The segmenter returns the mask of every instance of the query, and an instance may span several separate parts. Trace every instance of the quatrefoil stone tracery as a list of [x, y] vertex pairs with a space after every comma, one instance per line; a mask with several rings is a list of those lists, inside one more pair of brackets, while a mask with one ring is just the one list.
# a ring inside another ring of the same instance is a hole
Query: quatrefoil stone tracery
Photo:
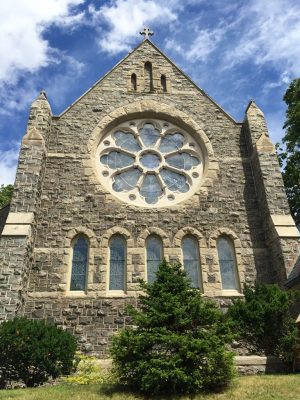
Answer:
[[171, 205], [181, 201], [195, 192], [201, 180], [203, 169], [203, 158], [201, 149], [197, 142], [186, 132], [169, 122], [158, 120], [132, 120], [119, 125], [105, 136], [99, 146], [97, 160], [102, 183], [109, 191], [122, 200], [131, 204], [147, 207], [159, 207]]

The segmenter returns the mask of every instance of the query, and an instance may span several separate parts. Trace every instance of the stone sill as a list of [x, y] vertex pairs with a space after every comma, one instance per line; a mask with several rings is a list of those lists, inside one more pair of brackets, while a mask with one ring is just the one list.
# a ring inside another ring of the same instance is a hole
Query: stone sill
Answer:
[[65, 297], [76, 298], [83, 298], [88, 297], [88, 293], [84, 291], [67, 291], [65, 295]]
[[124, 298], [131, 297], [127, 292], [119, 291], [107, 291], [105, 295], [105, 297], [110, 298]]
[[220, 296], [225, 297], [244, 297], [244, 295], [238, 291], [234, 290], [222, 290]]

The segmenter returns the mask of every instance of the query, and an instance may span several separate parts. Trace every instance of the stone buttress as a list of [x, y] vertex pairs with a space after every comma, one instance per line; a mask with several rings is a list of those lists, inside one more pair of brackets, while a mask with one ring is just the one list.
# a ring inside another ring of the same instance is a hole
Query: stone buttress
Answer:
[[269, 250], [269, 277], [268, 281], [283, 284], [287, 276], [293, 267], [299, 252], [299, 232], [291, 215], [287, 199], [280, 169], [274, 145], [270, 140], [266, 123], [263, 113], [252, 100], [247, 107], [243, 128], [246, 136], [255, 186], [256, 196], [258, 201], [259, 209], [264, 230], [265, 240]]
[[50, 130], [52, 113], [48, 102], [45, 93], [41, 92], [37, 99], [32, 103], [26, 133], [22, 140], [13, 196], [10, 206], [10, 211], [7, 217], [0, 241], [0, 320], [8, 319], [22, 312], [28, 277], [33, 259], [33, 255], [32, 251], [35, 239], [35, 218], [40, 199], [41, 188], [45, 163], [47, 138]]

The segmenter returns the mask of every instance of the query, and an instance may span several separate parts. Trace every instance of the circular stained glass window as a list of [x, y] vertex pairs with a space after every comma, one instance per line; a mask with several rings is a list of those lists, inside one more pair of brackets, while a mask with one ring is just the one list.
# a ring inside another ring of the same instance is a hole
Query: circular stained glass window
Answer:
[[100, 144], [98, 150], [97, 157], [101, 180], [106, 188], [120, 199], [131, 204], [147, 207], [162, 207], [176, 204], [194, 193], [199, 186], [203, 170], [203, 158], [201, 149], [197, 142], [186, 132], [171, 123], [160, 120], [131, 120], [120, 125], [106, 135]]

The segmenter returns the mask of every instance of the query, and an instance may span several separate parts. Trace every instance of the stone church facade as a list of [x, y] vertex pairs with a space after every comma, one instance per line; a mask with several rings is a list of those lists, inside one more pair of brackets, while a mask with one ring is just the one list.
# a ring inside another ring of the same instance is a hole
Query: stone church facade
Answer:
[[58, 117], [53, 115], [45, 93], [41, 93], [31, 106], [27, 130], [22, 142], [13, 198], [0, 240], [0, 319], [4, 320], [20, 313], [34, 319], [43, 319], [63, 327], [78, 337], [81, 348], [105, 357], [111, 336], [130, 322], [124, 311], [125, 305], [129, 303], [136, 305], [140, 278], [153, 281], [158, 262], [164, 257], [171, 262], [179, 260], [184, 266], [193, 283], [205, 296], [218, 299], [221, 307], [226, 307], [232, 298], [242, 296], [243, 284], [258, 282], [277, 282], [282, 285], [293, 267], [299, 251], [299, 234], [291, 216], [274, 147], [270, 140], [263, 113], [252, 100], [246, 109], [244, 122], [236, 122], [199, 88], [147, 38], [131, 53]]

